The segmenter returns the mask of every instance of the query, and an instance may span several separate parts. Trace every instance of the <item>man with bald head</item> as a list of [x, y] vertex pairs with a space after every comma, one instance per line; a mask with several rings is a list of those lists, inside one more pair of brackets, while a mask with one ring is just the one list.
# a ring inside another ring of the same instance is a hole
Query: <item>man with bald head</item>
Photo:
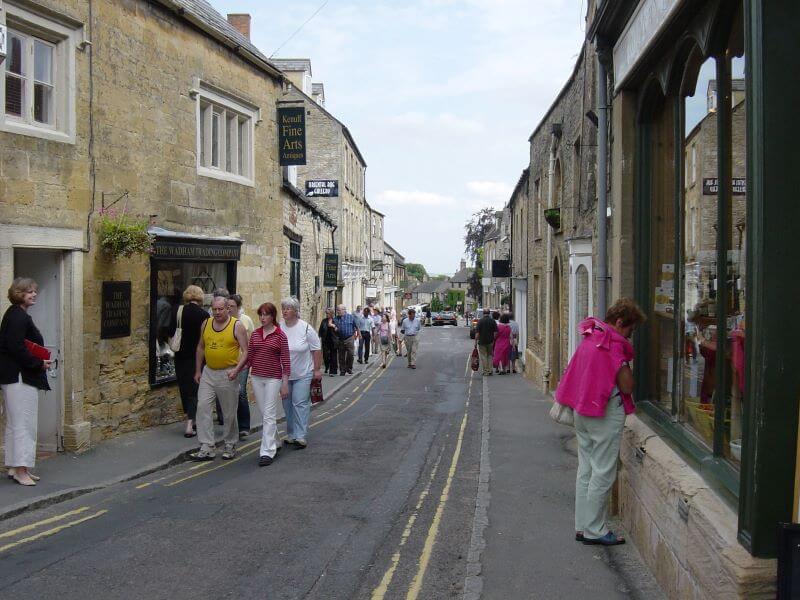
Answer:
[[348, 313], [345, 305], [342, 304], [337, 307], [337, 315], [333, 321], [337, 329], [338, 341], [338, 361], [341, 376], [352, 373], [355, 349], [355, 341], [359, 336], [359, 332], [355, 318], [352, 314]]

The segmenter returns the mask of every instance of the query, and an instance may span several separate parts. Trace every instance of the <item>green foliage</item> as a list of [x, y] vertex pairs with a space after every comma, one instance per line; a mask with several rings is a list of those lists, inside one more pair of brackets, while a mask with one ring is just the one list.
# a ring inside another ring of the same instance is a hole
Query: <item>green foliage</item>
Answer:
[[99, 244], [103, 251], [112, 258], [130, 257], [136, 254], [150, 254], [154, 237], [147, 232], [148, 224], [147, 220], [134, 218], [128, 215], [124, 211], [117, 215], [112, 211], [107, 210], [101, 212], [97, 223]]
[[443, 310], [444, 306], [442, 302], [438, 297], [439, 296], [434, 296], [431, 301], [430, 308], [432, 312], [439, 312]]
[[475, 268], [468, 280], [468, 292], [471, 297], [477, 299], [478, 304], [481, 304], [482, 300], [483, 289], [481, 281], [483, 274], [482, 264], [483, 258], [483, 248], [479, 247], [476, 251], [475, 256]]
[[460, 301], [461, 304], [461, 310], [463, 311], [465, 307], [466, 297], [466, 290], [460, 289], [452, 289], [447, 292], [445, 304], [453, 310], [457, 310]]
[[448, 278], [447, 277], [446, 275], [430, 275], [428, 280], [435, 281], [444, 281]]
[[406, 263], [406, 273], [409, 277], [413, 277], [422, 282], [427, 275], [425, 267], [421, 264], [417, 263]]
[[483, 247], [485, 238], [494, 225], [495, 221], [495, 210], [489, 207], [486, 207], [474, 213], [471, 219], [465, 224], [465, 251], [472, 261], [477, 261], [479, 251]]

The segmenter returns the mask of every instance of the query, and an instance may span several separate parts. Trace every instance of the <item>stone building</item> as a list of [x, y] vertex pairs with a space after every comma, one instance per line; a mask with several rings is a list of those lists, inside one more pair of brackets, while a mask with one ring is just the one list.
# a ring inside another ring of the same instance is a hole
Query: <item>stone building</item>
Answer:
[[[529, 168], [525, 168], [522, 173], [513, 191], [507, 207], [511, 220], [511, 304], [513, 313], [520, 329], [517, 344], [519, 348], [526, 348], [527, 343], [528, 303], [528, 240]], [[520, 359], [524, 362], [526, 354], [522, 353]]]
[[[367, 204], [369, 218], [367, 222], [369, 229], [370, 259], [370, 267], [366, 290], [366, 302], [381, 307], [387, 303], [386, 282], [385, 272], [387, 268], [385, 259], [384, 230], [384, 215]], [[388, 301], [391, 305], [393, 295], [389, 295]]]
[[504, 273], [501, 265], [509, 265], [511, 246], [511, 222], [510, 213], [507, 207], [502, 210], [496, 211], [494, 224], [484, 238], [483, 253], [483, 291], [482, 306], [486, 308], [499, 309], [509, 306], [510, 297], [510, 273]]
[[282, 188], [284, 224], [284, 242], [282, 263], [288, 272], [283, 275], [282, 297], [294, 296], [300, 302], [301, 318], [315, 326], [321, 321], [326, 307], [334, 307], [336, 287], [324, 287], [324, 257], [327, 248], [333, 248], [335, 225], [331, 218], [300, 190], [285, 179]]
[[[186, 286], [195, 282], [209, 293], [218, 286], [241, 292], [248, 308], [281, 296], [283, 220], [263, 217], [281, 214], [281, 174], [277, 162], [275, 108], [284, 76], [256, 47], [203, 0], [116, 1], [110, 0], [3, 0], [0, 17], [10, 33], [10, 54], [3, 65], [0, 116], [0, 279], [5, 287], [15, 275], [33, 276], [40, 284], [40, 301], [32, 313], [60, 362], [52, 390], [40, 399], [39, 434], [42, 448], [80, 450], [97, 440], [123, 432], [178, 419], [180, 408], [166, 339], [169, 317]], [[154, 239], [152, 255], [112, 259], [99, 246], [98, 231], [102, 219], [118, 219], [123, 212], [129, 219], [150, 224]], [[36, 95], [22, 92], [37, 87]]]
[[[527, 287], [525, 374], [546, 390], [554, 390], [576, 344], [576, 327], [582, 318], [593, 312], [593, 249], [596, 217], [595, 164], [597, 127], [587, 115], [595, 105], [593, 86], [595, 72], [592, 47], [584, 42], [570, 77], [530, 137], [530, 160], [527, 177], [530, 208], [524, 230], [517, 221], [519, 231], [527, 231], [527, 283], [516, 277], [517, 285]], [[525, 197], [521, 179], [514, 193]], [[516, 260], [514, 268], [521, 273], [522, 263]], [[519, 257], [524, 255], [517, 245]]]
[[475, 269], [467, 267], [466, 260], [461, 259], [458, 271], [453, 276], [449, 278], [450, 288], [457, 290], [464, 290], [465, 304], [462, 308], [465, 311], [471, 311], [478, 307], [478, 299], [472, 296], [469, 289], [469, 281]]
[[399, 314], [403, 306], [403, 295], [405, 291], [403, 286], [407, 279], [405, 267], [405, 258], [387, 242], [384, 241], [385, 255], [391, 271], [391, 275], [386, 277], [386, 281], [391, 283], [390, 287], [394, 287], [394, 296], [392, 304]]
[[316, 96], [308, 95], [314, 93], [310, 59], [274, 59], [273, 62], [285, 72], [291, 83], [286, 88], [279, 102], [281, 106], [304, 105], [306, 109], [307, 147], [307, 164], [290, 169], [289, 180], [306, 193], [316, 189], [315, 182], [326, 181], [335, 183], [325, 195], [314, 193], [313, 199], [332, 219], [336, 225], [334, 248], [339, 257], [340, 279], [337, 294], [337, 303], [343, 303], [352, 308], [365, 304], [371, 265], [370, 233], [371, 211], [365, 197], [365, 177], [366, 163], [348, 128], [324, 107], [324, 89], [318, 86]]

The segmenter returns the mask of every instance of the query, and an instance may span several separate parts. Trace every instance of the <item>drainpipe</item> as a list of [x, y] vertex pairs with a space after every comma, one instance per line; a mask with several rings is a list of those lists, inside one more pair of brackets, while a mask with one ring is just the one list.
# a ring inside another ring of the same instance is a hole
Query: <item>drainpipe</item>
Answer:
[[[545, 365], [543, 381], [545, 390], [548, 390], [551, 377], [551, 356], [552, 320], [551, 316], [552, 310], [552, 299], [553, 295], [552, 284], [553, 268], [552, 264], [553, 254], [553, 229], [548, 223], [547, 231], [546, 264], [547, 281], [546, 285], [545, 328]], [[552, 207], [555, 188], [554, 177], [556, 158], [557, 137], [553, 131], [551, 138], [548, 172], [548, 191], [547, 206]]]
[[607, 266], [607, 209], [608, 205], [607, 190], [608, 147], [608, 125], [607, 74], [605, 60], [602, 51], [597, 51], [597, 61], [598, 75], [597, 79], [598, 123], [598, 202], [597, 215], [598, 249], [596, 281], [598, 291], [596, 316], [601, 319], [605, 318], [608, 303], [607, 294], [608, 271]]

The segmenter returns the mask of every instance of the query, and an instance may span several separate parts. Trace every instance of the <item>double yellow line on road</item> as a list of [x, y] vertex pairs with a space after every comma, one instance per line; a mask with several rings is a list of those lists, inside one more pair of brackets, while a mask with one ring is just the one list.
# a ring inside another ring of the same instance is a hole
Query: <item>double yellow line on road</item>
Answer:
[[[32, 542], [47, 537], [54, 535], [66, 529], [98, 517], [108, 512], [106, 508], [93, 513], [63, 524], [58, 526], [12, 542], [0, 546], [0, 553], [2, 553], [26, 543]], [[41, 520], [32, 524], [26, 525], [10, 531], [0, 533], [0, 539], [11, 538], [23, 533], [37, 529], [40, 527], [61, 521], [71, 517], [85, 513], [91, 507], [85, 506], [68, 512]]]

